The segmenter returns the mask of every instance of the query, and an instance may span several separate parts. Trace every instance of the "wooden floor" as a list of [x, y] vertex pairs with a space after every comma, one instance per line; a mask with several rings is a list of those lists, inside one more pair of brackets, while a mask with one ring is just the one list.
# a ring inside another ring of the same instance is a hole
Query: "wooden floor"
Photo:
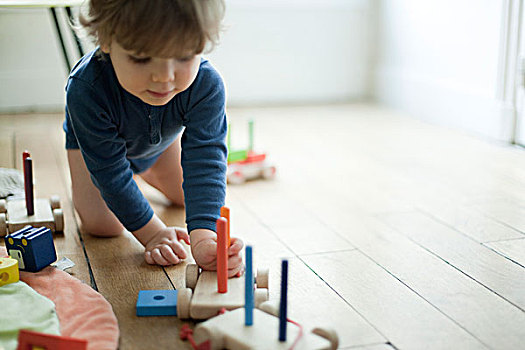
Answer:
[[[332, 326], [339, 332], [341, 348], [377, 350], [398, 349], [524, 349], [525, 340], [525, 150], [478, 139], [459, 132], [425, 124], [377, 107], [364, 105], [331, 106], [229, 110], [234, 144], [240, 147], [247, 141], [247, 118], [255, 118], [255, 146], [268, 152], [278, 167], [278, 177], [272, 182], [258, 181], [228, 188], [227, 203], [232, 209], [232, 234], [253, 245], [256, 264], [271, 268], [270, 298], [278, 299], [280, 258], [290, 258], [289, 316], [309, 328], [316, 326]], [[0, 166], [20, 168], [21, 150], [28, 149], [33, 153], [37, 197], [57, 193], [61, 196], [66, 216], [66, 233], [55, 240], [59, 256], [67, 256], [76, 263], [72, 274], [100, 291], [112, 305], [119, 321], [121, 333], [120, 349], [177, 349], [191, 347], [178, 339], [178, 330], [183, 323], [174, 317], [139, 318], [134, 316], [137, 292], [144, 289], [170, 289], [184, 286], [183, 265], [167, 268], [149, 266], [143, 261], [142, 246], [130, 235], [108, 240], [78, 234], [70, 198], [70, 183], [61, 130], [62, 115], [0, 116]], [[184, 225], [183, 210], [165, 206], [162, 196], [145, 187], [156, 210], [169, 225]]]

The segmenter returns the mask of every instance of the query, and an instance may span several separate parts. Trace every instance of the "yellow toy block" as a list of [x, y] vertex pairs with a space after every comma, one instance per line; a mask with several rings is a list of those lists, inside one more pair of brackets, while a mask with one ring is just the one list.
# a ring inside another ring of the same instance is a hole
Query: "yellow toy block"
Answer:
[[9, 257], [7, 258], [0, 258], [0, 287], [7, 284], [14, 283], [19, 281], [19, 276], [18, 261]]

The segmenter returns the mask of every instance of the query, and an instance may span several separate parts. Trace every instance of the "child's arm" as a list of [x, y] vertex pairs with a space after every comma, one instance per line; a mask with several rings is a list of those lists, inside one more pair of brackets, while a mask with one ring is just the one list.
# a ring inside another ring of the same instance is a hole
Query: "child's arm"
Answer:
[[[204, 270], [216, 270], [217, 268], [216, 262], [217, 252], [217, 234], [211, 230], [203, 229], [196, 229], [191, 232], [191, 246], [192, 254], [197, 264]], [[228, 250], [228, 276], [231, 277], [242, 274], [243, 266], [241, 254], [240, 254], [243, 247], [243, 243], [240, 239], [231, 237], [231, 244]]]

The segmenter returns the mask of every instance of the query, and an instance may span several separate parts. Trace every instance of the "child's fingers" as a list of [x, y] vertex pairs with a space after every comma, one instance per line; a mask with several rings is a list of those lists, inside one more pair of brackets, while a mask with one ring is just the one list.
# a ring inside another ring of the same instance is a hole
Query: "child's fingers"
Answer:
[[232, 277], [241, 272], [244, 270], [244, 264], [242, 263], [242, 259], [240, 256], [236, 255], [228, 258], [228, 277]]
[[168, 244], [172, 251], [181, 259], [185, 259], [187, 258], [187, 254], [186, 251], [182, 245], [177, 241], [170, 241]]
[[189, 245], [190, 245], [190, 240], [189, 235], [186, 230], [181, 229], [177, 228], [174, 230], [176, 230], [177, 238], [178, 240], [182, 240]]
[[158, 248], [154, 248], [151, 252], [151, 255], [156, 264], [161, 265], [169, 265], [169, 263], [162, 255], [159, 249]]
[[241, 251], [244, 246], [244, 245], [243, 241], [237, 238], [232, 238], [231, 240], [231, 244], [228, 250], [228, 255], [230, 256], [238, 254]]
[[236, 277], [240, 277], [244, 271], [244, 266], [245, 265], [241, 264], [231, 269], [229, 267], [228, 272], [228, 277], [230, 278], [236, 276]]
[[155, 263], [151, 255], [151, 252], [150, 251], [146, 251], [145, 254], [145, 259], [148, 264], [152, 265], [156, 264]]
[[171, 247], [171, 246], [166, 245], [162, 245], [160, 248], [160, 251], [163, 257], [171, 264], [178, 264], [180, 261], [179, 257], [176, 256]]

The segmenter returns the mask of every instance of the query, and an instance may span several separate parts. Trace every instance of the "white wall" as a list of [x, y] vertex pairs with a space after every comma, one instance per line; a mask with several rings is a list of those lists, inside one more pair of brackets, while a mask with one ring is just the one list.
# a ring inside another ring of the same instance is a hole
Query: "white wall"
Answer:
[[[370, 78], [370, 4], [365, 0], [227, 0], [227, 30], [223, 36], [221, 44], [209, 57], [225, 78], [230, 105], [324, 102], [344, 101], [363, 98], [369, 94]], [[38, 110], [63, 110], [66, 72], [49, 12], [44, 9], [0, 9], [0, 112]], [[69, 52], [76, 53], [72, 46]]]
[[377, 0], [378, 24], [378, 47], [375, 74], [375, 96], [378, 101], [407, 112], [416, 117], [439, 124], [459, 128], [501, 140], [508, 140], [512, 123], [512, 115], [506, 111], [498, 95], [501, 44], [500, 35], [503, 4], [504, 0], [433, 0], [418, 1], [413, 0]]
[[344, 101], [363, 98], [369, 93], [370, 74], [371, 16], [369, 1], [363, 0], [270, 0], [262, 1], [236, 0], [228, 2], [228, 10], [225, 22], [229, 27], [219, 48], [209, 56], [222, 73], [226, 80], [231, 104], [306, 103]]

